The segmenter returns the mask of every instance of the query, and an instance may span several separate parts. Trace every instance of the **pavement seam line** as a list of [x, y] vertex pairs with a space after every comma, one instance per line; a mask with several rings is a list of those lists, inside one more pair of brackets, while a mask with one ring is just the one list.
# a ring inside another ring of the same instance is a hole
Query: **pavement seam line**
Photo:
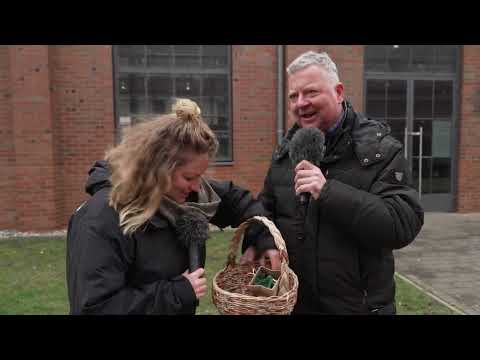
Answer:
[[415, 282], [404, 275], [401, 274], [397, 272], [395, 272], [396, 275], [403, 280], [411, 285], [415, 287], [419, 290], [423, 292], [438, 302], [447, 307], [454, 312], [455, 312], [461, 315], [467, 315], [465, 312], [455, 306], [453, 306], [430, 291], [424, 288]]

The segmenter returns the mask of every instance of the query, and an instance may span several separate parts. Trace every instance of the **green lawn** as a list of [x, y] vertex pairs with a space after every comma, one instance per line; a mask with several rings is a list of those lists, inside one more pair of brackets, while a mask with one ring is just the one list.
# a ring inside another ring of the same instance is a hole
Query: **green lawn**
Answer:
[[[0, 315], [9, 314], [68, 314], [68, 309], [65, 276], [65, 237], [35, 238], [13, 238], [0, 241]], [[397, 308], [399, 314], [453, 314], [449, 309], [431, 298], [411, 285], [397, 278]], [[206, 275], [210, 284], [216, 272], [222, 269], [225, 263], [228, 246], [233, 232], [214, 232], [208, 241]], [[198, 314], [205, 314], [214, 315], [218, 314], [211, 300], [211, 287], [210, 285], [207, 295], [201, 299]]]

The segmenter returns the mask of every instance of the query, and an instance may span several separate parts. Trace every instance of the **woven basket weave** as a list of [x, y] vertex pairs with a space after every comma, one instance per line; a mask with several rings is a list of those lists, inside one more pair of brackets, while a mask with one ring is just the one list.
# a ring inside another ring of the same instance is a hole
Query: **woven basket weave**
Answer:
[[[221, 315], [287, 315], [291, 313], [295, 304], [297, 299], [298, 283], [298, 279], [296, 275], [288, 266], [288, 255], [285, 243], [279, 231], [273, 223], [265, 217], [256, 216], [241, 224], [235, 232], [231, 242], [226, 267], [215, 275], [213, 282], [212, 300]], [[248, 283], [252, 280], [255, 271], [259, 265], [257, 262], [252, 270], [252, 264], [244, 265], [236, 264], [236, 256], [243, 234], [248, 226], [254, 221], [258, 221], [264, 224], [269, 230], [274, 239], [276, 245], [280, 252], [281, 260], [281, 276], [285, 276], [288, 278], [287, 289], [282, 295], [266, 297], [247, 295]]]

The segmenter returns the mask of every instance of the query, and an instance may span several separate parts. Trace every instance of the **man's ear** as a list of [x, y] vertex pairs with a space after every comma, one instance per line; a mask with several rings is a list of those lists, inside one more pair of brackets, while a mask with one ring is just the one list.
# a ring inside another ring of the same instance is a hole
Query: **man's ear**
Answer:
[[344, 87], [343, 83], [339, 82], [335, 87], [335, 91], [337, 95], [337, 100], [338, 98], [339, 103], [342, 103], [344, 99]]

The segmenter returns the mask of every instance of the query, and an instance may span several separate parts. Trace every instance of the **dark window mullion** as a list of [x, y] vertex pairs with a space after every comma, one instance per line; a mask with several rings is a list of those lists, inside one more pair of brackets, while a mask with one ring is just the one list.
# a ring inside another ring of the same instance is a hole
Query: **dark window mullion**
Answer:
[[147, 66], [148, 54], [149, 49], [147, 45], [144, 45], [143, 61], [144, 77], [144, 92], [145, 96], [144, 101], [144, 111], [145, 115], [149, 115], [149, 97], [148, 84], [149, 74]]

